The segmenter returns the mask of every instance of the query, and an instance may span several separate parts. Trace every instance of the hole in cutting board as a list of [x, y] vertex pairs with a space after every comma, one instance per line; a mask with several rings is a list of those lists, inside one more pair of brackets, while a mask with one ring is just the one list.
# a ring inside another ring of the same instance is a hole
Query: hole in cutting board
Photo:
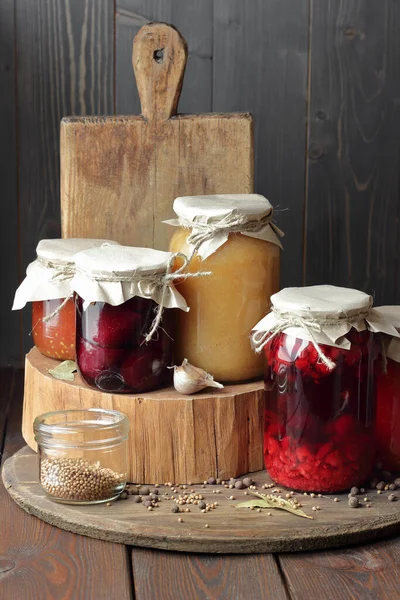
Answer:
[[157, 63], [161, 63], [163, 62], [164, 52], [164, 48], [160, 48], [162, 49], [158, 49], [153, 52], [153, 58]]

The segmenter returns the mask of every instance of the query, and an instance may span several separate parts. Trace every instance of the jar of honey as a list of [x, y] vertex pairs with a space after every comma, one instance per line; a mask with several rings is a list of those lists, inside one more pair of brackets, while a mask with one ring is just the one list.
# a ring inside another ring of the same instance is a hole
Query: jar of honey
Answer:
[[[379, 369], [377, 380], [377, 458], [383, 470], [398, 472], [400, 468], [400, 338], [389, 334], [385, 340], [385, 368]], [[400, 333], [400, 306], [386, 306], [375, 309], [395, 327], [397, 332]]]
[[108, 246], [81, 252], [75, 256], [76, 272], [70, 286], [76, 292], [77, 354], [77, 363], [80, 373], [87, 384], [102, 391], [117, 393], [137, 393], [150, 391], [162, 387], [171, 377], [172, 373], [169, 368], [172, 364], [173, 308], [187, 309], [186, 302], [173, 286], [174, 257], [169, 253], [146, 248], [138, 248], [119, 246]]
[[37, 259], [28, 266], [26, 276], [16, 292], [13, 306], [13, 310], [23, 308], [27, 302], [32, 302], [32, 334], [35, 345], [42, 354], [58, 360], [75, 360], [75, 306], [71, 293], [70, 282], [75, 272], [74, 257], [77, 252], [105, 244], [116, 244], [116, 242], [105, 240], [71, 238], [69, 239], [51, 239], [41, 240], [36, 249]]
[[338, 492], [363, 483], [370, 477], [375, 464], [376, 436], [376, 372], [379, 366], [380, 344], [376, 333], [386, 330], [386, 324], [373, 312], [371, 297], [361, 291], [331, 286], [314, 286], [302, 288], [287, 288], [271, 297], [272, 311], [252, 331], [252, 340], [255, 348], [264, 354], [266, 399], [264, 422], [264, 451], [265, 465], [272, 479], [281, 485], [303, 492]]
[[279, 237], [282, 233], [272, 222], [273, 208], [265, 197], [254, 194], [240, 195], [194, 196], [177, 198], [174, 203], [174, 211], [180, 218], [166, 222], [179, 227], [172, 237], [169, 248], [171, 252], [180, 252], [186, 254], [190, 260], [187, 270], [193, 274], [200, 269], [212, 273], [208, 277], [188, 278], [177, 284], [177, 288], [182, 294], [190, 307], [190, 312], [178, 314], [175, 342], [176, 361], [180, 362], [184, 359], [212, 374], [220, 382], [241, 382], [262, 376], [263, 364], [261, 357], [254, 358], [249, 342], [250, 329], [265, 313], [269, 305], [270, 296], [279, 289], [280, 245]]

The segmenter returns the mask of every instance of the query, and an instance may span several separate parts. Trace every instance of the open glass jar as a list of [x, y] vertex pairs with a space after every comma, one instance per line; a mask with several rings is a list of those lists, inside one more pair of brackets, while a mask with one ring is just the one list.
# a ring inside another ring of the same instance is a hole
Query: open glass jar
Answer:
[[208, 278], [189, 278], [176, 284], [190, 307], [190, 312], [178, 314], [175, 349], [178, 364], [187, 357], [189, 362], [211, 373], [218, 381], [237, 382], [254, 379], [262, 375], [263, 365], [261, 356], [255, 359], [247, 340], [252, 327], [265, 313], [269, 304], [270, 296], [279, 289], [280, 242], [278, 235], [282, 233], [272, 224], [273, 208], [265, 197], [253, 194], [239, 195], [197, 196], [177, 198], [174, 203], [174, 209], [179, 219], [166, 222], [179, 227], [171, 239], [170, 248], [171, 252], [181, 252], [192, 258], [187, 269], [193, 273], [200, 269], [212, 272]]
[[108, 246], [79, 253], [75, 258], [76, 273], [71, 285], [76, 293], [76, 317], [77, 331], [76, 344], [78, 369], [86, 383], [103, 391], [118, 393], [137, 393], [149, 391], [162, 387], [172, 375], [168, 368], [172, 363], [173, 308], [187, 309], [186, 302], [173, 286], [170, 271], [173, 265], [173, 255], [151, 249], [119, 246]]
[[35, 439], [38, 445], [40, 472], [40, 483], [48, 496], [58, 502], [70, 504], [95, 504], [116, 499], [125, 487], [127, 479], [127, 442], [129, 430], [129, 421], [125, 415], [117, 411], [97, 409], [86, 409], [50, 412], [39, 416], [34, 421]]
[[[400, 339], [396, 337], [386, 337], [386, 369], [379, 370], [377, 381], [377, 458], [383, 470], [398, 472], [400, 468]], [[400, 306], [386, 306], [375, 309], [381, 314], [400, 332]]]
[[338, 492], [363, 483], [371, 474], [375, 459], [376, 393], [376, 372], [380, 347], [371, 328], [376, 332], [385, 328], [373, 314], [371, 297], [359, 291], [331, 286], [315, 286], [303, 288], [288, 288], [271, 297], [272, 311], [253, 331], [253, 342], [257, 349], [263, 351], [266, 359], [265, 383], [266, 391], [266, 404], [264, 422], [264, 449], [265, 465], [270, 475], [277, 483], [299, 491], [326, 492]]
[[41, 353], [49, 357], [60, 360], [75, 360], [75, 306], [72, 298], [66, 300], [70, 295], [70, 282], [73, 276], [75, 269], [73, 257], [78, 252], [107, 243], [112, 245], [117, 243], [112, 241], [78, 238], [52, 239], [41, 240], [36, 249], [37, 259], [28, 266], [26, 277], [16, 292], [14, 301], [13, 310], [23, 308], [27, 302], [32, 302], [32, 334], [35, 345]]

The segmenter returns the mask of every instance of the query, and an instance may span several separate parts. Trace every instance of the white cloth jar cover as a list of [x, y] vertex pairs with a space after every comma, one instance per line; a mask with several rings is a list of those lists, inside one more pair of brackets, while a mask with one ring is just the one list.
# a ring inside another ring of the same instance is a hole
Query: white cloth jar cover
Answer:
[[[183, 264], [178, 270], [173, 271], [173, 264], [177, 255], [172, 253], [160, 251], [148, 248], [141, 248], [122, 246], [103, 246], [82, 252], [75, 256], [76, 271], [71, 283], [71, 287], [83, 300], [83, 310], [87, 308], [91, 302], [100, 301], [115, 306], [119, 305], [136, 296], [154, 301], [159, 305], [156, 316], [146, 340], [149, 341], [160, 324], [163, 308], [178, 308], [185, 311], [189, 309], [183, 296], [178, 292], [173, 284], [173, 280], [194, 275], [180, 273], [187, 264], [186, 256], [180, 255], [183, 259]], [[198, 273], [193, 276], [200, 276], [204, 273]]]
[[37, 259], [28, 265], [25, 278], [16, 291], [12, 310], [22, 309], [27, 302], [59, 299], [68, 297], [71, 292], [70, 282], [75, 272], [74, 256], [79, 252], [105, 244], [118, 245], [118, 243], [110, 240], [79, 238], [68, 238], [66, 239], [44, 239], [39, 242], [36, 249]]
[[212, 254], [227, 241], [230, 233], [240, 233], [247, 236], [267, 241], [282, 247], [279, 238], [285, 234], [272, 222], [273, 216], [273, 207], [265, 197], [255, 194], [226, 194], [222, 195], [187, 196], [175, 198], [173, 209], [179, 218], [163, 221], [167, 224], [186, 228], [191, 230], [187, 240], [191, 250], [191, 256], [196, 252], [203, 260]]
[[319, 285], [300, 288], [285, 288], [271, 297], [272, 308], [270, 313], [259, 322], [251, 331], [251, 343], [256, 352], [261, 352], [262, 348], [276, 335], [282, 332], [288, 335], [312, 342], [318, 353], [320, 360], [330, 369], [334, 368], [335, 364], [323, 354], [319, 344], [323, 344], [349, 350], [351, 343], [345, 336], [353, 326], [358, 332], [368, 329], [374, 333], [383, 333], [400, 339], [400, 335], [387, 317], [372, 307], [372, 297], [358, 290], [327, 285]]
[[[381, 307], [376, 307], [375, 311], [381, 315], [395, 327], [400, 334], [400, 306], [383, 306]], [[386, 352], [386, 356], [396, 362], [400, 363], [400, 339], [395, 337], [391, 337], [387, 339]]]

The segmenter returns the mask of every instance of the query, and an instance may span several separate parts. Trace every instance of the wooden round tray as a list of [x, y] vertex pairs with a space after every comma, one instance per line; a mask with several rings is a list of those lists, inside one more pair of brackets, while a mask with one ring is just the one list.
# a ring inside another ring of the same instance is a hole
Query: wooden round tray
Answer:
[[[145, 547], [192, 552], [221, 553], [238, 553], [281, 552], [320, 549], [348, 545], [379, 539], [400, 533], [400, 502], [388, 502], [388, 491], [378, 495], [376, 490], [366, 492], [372, 507], [367, 508], [361, 496], [362, 507], [353, 509], [348, 506], [347, 494], [338, 495], [339, 502], [334, 502], [332, 497], [313, 498], [299, 494], [305, 513], [314, 516], [313, 520], [299, 517], [276, 509], [258, 511], [245, 508], [236, 508], [237, 503], [254, 498], [243, 491], [227, 489], [222, 485], [193, 486], [189, 488], [201, 493], [207, 502], [218, 502], [218, 507], [204, 514], [194, 505], [189, 513], [175, 514], [171, 512], [172, 500], [162, 500], [157, 508], [150, 512], [141, 504], [134, 503], [132, 496], [107, 505], [75, 506], [58, 504], [48, 499], [38, 482], [38, 457], [33, 451], [26, 447], [5, 462], [3, 469], [3, 480], [6, 488], [16, 503], [26, 511], [55, 526], [77, 533], [109, 541]], [[259, 491], [266, 492], [260, 486], [269, 481], [266, 471], [252, 474]], [[172, 495], [171, 489], [159, 486], [160, 495], [167, 490]], [[320, 511], [313, 511], [311, 506], [320, 506]]]
[[126, 414], [130, 421], [129, 454], [129, 480], [134, 482], [161, 483], [168, 481], [183, 481], [202, 482], [212, 476], [224, 479], [263, 469], [263, 451], [262, 447], [264, 395], [262, 381], [225, 387], [221, 389], [210, 388], [201, 393], [190, 396], [179, 395], [172, 387], [136, 396], [124, 394], [103, 393], [88, 386], [76, 372], [74, 382], [59, 381], [48, 374], [48, 370], [54, 368], [59, 362], [41, 355], [34, 347], [26, 357], [23, 421], [22, 430], [25, 441], [32, 449], [37, 450], [32, 428], [35, 417], [45, 412], [68, 409], [92, 408], [116, 409]]

